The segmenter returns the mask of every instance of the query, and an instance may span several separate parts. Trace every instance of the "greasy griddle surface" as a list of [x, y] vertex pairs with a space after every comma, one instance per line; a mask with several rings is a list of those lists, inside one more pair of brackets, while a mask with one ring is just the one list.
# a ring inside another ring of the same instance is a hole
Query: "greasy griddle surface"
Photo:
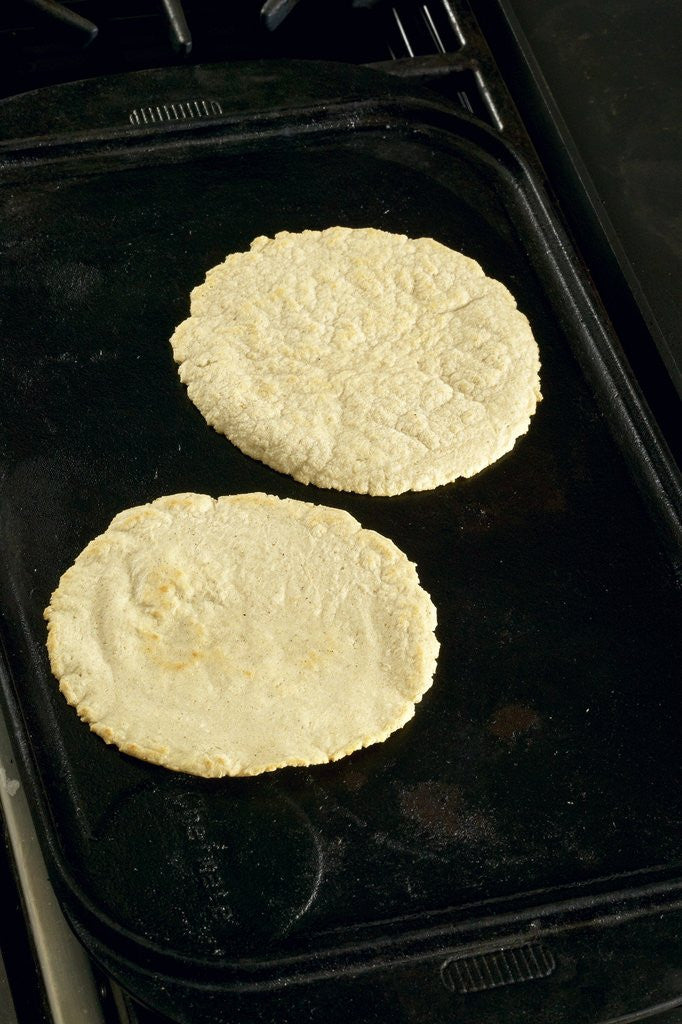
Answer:
[[[3, 267], [0, 369], [7, 433], [2, 518], [4, 632], [17, 695], [52, 824], [52, 844], [63, 870], [101, 913], [149, 942], [207, 960], [247, 951], [320, 948], [359, 925], [450, 908], [667, 864], [679, 857], [680, 787], [674, 784], [679, 742], [671, 639], [676, 622], [672, 573], [625, 463], [571, 349], [577, 329], [514, 181], [462, 141], [408, 126], [297, 137], [297, 133], [169, 146], [150, 157], [127, 153], [36, 166], [1, 194]], [[256, 490], [341, 507], [397, 543], [413, 561], [438, 610], [441, 655], [435, 681], [410, 724], [389, 740], [332, 765], [241, 780], [207, 781], [168, 772], [124, 756], [89, 732], [59, 694], [45, 655], [42, 612], [61, 574], [119, 510], [175, 491], [198, 491], [216, 495]], [[512, 453], [475, 478], [429, 492], [384, 499], [307, 488], [251, 460], [206, 426], [179, 381], [167, 339], [188, 310], [188, 295], [207, 269], [260, 234], [334, 225], [375, 227], [433, 238], [467, 253], [508, 286], [531, 321], [541, 352], [544, 401]]]

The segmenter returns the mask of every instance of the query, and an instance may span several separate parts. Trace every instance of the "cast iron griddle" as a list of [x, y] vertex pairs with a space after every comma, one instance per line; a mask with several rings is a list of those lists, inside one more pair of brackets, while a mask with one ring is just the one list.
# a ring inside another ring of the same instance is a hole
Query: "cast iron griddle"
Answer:
[[[113, 110], [122, 83], [85, 83], [49, 93], [58, 133], [44, 143], [6, 143], [2, 173], [1, 386], [4, 404], [1, 601], [7, 670], [4, 693], [52, 874], [72, 923], [91, 950], [136, 993], [181, 1020], [230, 1019], [226, 991], [255, 1002], [258, 993], [294, 980], [339, 976], [402, 957], [447, 949], [503, 919], [517, 930], [552, 907], [613, 909], [616, 899], [672, 899], [680, 866], [678, 681], [672, 647], [680, 638], [673, 564], [661, 541], [675, 529], [674, 482], [643, 416], [612, 380], [620, 371], [601, 324], [526, 170], [491, 132], [368, 72], [256, 65], [129, 76], [113, 130], [98, 123]], [[412, 722], [385, 742], [329, 766], [286, 770], [254, 779], [200, 780], [127, 758], [89, 732], [60, 695], [46, 659], [43, 611], [63, 571], [119, 510], [180, 490], [224, 494], [255, 490], [341, 507], [397, 543], [413, 561], [438, 610], [441, 654], [435, 681]], [[475, 478], [429, 492], [376, 499], [306, 487], [248, 458], [208, 427], [180, 384], [167, 339], [188, 310], [189, 291], [230, 251], [245, 249], [255, 235], [337, 225], [375, 227], [434, 238], [475, 258], [514, 293], [540, 344], [544, 401], [512, 453]], [[192, 126], [126, 127], [127, 106], [198, 96], [221, 103], [226, 115]], [[5, 108], [5, 132], [16, 133], [39, 103], [31, 96]]]

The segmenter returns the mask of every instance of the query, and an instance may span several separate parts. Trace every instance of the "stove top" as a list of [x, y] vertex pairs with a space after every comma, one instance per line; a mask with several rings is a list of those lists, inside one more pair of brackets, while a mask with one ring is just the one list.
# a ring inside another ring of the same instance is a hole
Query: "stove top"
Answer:
[[[51, 0], [13, 0], [0, 9], [0, 98], [79, 79], [156, 67], [268, 58], [324, 59], [377, 66], [432, 90], [509, 138], [535, 168], [555, 198], [595, 282], [641, 386], [670, 448], [679, 456], [677, 384], [682, 363], [682, 347], [670, 314], [674, 283], [666, 274], [657, 307], [656, 288], [641, 261], [651, 240], [651, 223], [644, 224], [645, 241], [638, 240], [637, 224], [655, 203], [648, 195], [630, 197], [631, 219], [625, 221], [620, 191], [605, 210], [604, 202], [617, 175], [608, 173], [609, 155], [594, 144], [594, 122], [584, 105], [589, 144], [580, 150], [580, 120], [569, 87], [570, 39], [557, 29], [561, 16], [559, 0], [541, 0], [542, 17], [534, 24], [535, 5], [515, 0], [486, 0], [475, 5], [477, 18], [461, 0], [401, 0], [271, 0], [264, 4], [250, 0], [183, 0], [75, 0], [61, 5]], [[54, 963], [40, 946], [41, 925], [33, 921], [33, 947], [2, 934], [3, 946], [22, 947], [22, 955], [6, 956], [10, 984], [18, 982], [24, 994], [14, 999], [20, 1024], [30, 1021], [153, 1024], [161, 1019], [129, 1002], [119, 990], [78, 961], [84, 1002], [80, 1009], [68, 1000], [61, 1007], [47, 980], [48, 999], [25, 994], [37, 987], [34, 958], [54, 973]], [[47, 909], [47, 936], [63, 935], [58, 915]], [[3, 750], [3, 790], [7, 797], [11, 752]], [[672, 225], [662, 244], [664, 253], [678, 253]], [[547, 90], [546, 79], [570, 100], [557, 111], [556, 98]], [[673, 160], [666, 167], [663, 192], [673, 196]], [[557, 64], [564, 68], [564, 79], [555, 70], [550, 47], [562, 46]], [[604, 53], [596, 48], [594, 62], [602, 69]], [[562, 112], [570, 113], [571, 129], [568, 133]], [[42, 901], [49, 905], [49, 890], [42, 889]], [[655, 224], [663, 223], [661, 202]], [[4, 984], [0, 969], [0, 1001]]]
[[6, 6], [0, 16], [0, 89], [5, 95], [61, 81], [116, 72], [162, 66], [186, 60], [197, 63], [283, 57], [364, 63], [457, 50], [461, 43], [453, 7], [438, 0], [429, 3], [337, 0], [270, 0], [264, 4], [248, 0], [217, 3], [205, 0], [127, 0], [114, 4], [99, 0], [83, 0], [67, 5], [33, 0]]

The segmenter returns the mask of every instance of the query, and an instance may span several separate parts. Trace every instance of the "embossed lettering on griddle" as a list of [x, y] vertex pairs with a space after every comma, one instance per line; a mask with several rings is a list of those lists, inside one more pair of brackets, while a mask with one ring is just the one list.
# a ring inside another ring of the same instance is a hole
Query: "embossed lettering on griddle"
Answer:
[[[214, 944], [213, 952], [218, 955], [224, 952], [223, 940], [238, 933], [243, 941], [287, 934], [296, 921], [308, 911], [317, 897], [323, 874], [323, 853], [316, 828], [299, 804], [267, 784], [241, 793], [234, 791], [226, 803], [216, 802], [188, 791], [175, 793], [171, 809], [187, 840], [188, 863], [192, 865], [194, 879], [203, 891], [202, 914], [204, 939]], [[264, 828], [270, 841], [264, 842]]]
[[[206, 897], [203, 914], [207, 915], [213, 926], [207, 931], [219, 934], [226, 923], [235, 924], [237, 920], [230, 898], [230, 892], [222, 871], [226, 845], [210, 838], [200, 811], [200, 804], [193, 798], [178, 794], [173, 802], [175, 812], [186, 831], [187, 839], [195, 851], [194, 862], [197, 877]], [[224, 954], [225, 948], [217, 943], [213, 951], [215, 955]]]

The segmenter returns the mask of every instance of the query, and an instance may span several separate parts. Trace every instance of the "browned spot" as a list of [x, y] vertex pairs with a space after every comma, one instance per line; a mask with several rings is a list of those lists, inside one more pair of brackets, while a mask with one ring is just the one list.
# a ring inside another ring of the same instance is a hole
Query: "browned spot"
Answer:
[[305, 654], [301, 661], [301, 668], [314, 670], [315, 668], [319, 666], [321, 660], [320, 655], [316, 650], [312, 649]]
[[490, 733], [497, 738], [509, 743], [515, 741], [518, 737], [539, 726], [540, 719], [536, 711], [530, 707], [519, 704], [509, 704], [498, 709], [490, 718], [487, 728]]
[[455, 785], [438, 782], [424, 782], [404, 789], [400, 794], [400, 805], [402, 813], [430, 831], [454, 837], [459, 831], [462, 821], [463, 803], [460, 789]]
[[439, 782], [418, 784], [404, 789], [399, 798], [403, 815], [417, 825], [421, 834], [412, 839], [412, 844], [422, 841], [425, 850], [432, 846], [431, 852], [423, 855], [434, 857], [433, 847], [442, 848], [454, 843], [479, 843], [494, 836], [495, 830], [492, 820], [482, 811], [468, 804], [458, 786]]

